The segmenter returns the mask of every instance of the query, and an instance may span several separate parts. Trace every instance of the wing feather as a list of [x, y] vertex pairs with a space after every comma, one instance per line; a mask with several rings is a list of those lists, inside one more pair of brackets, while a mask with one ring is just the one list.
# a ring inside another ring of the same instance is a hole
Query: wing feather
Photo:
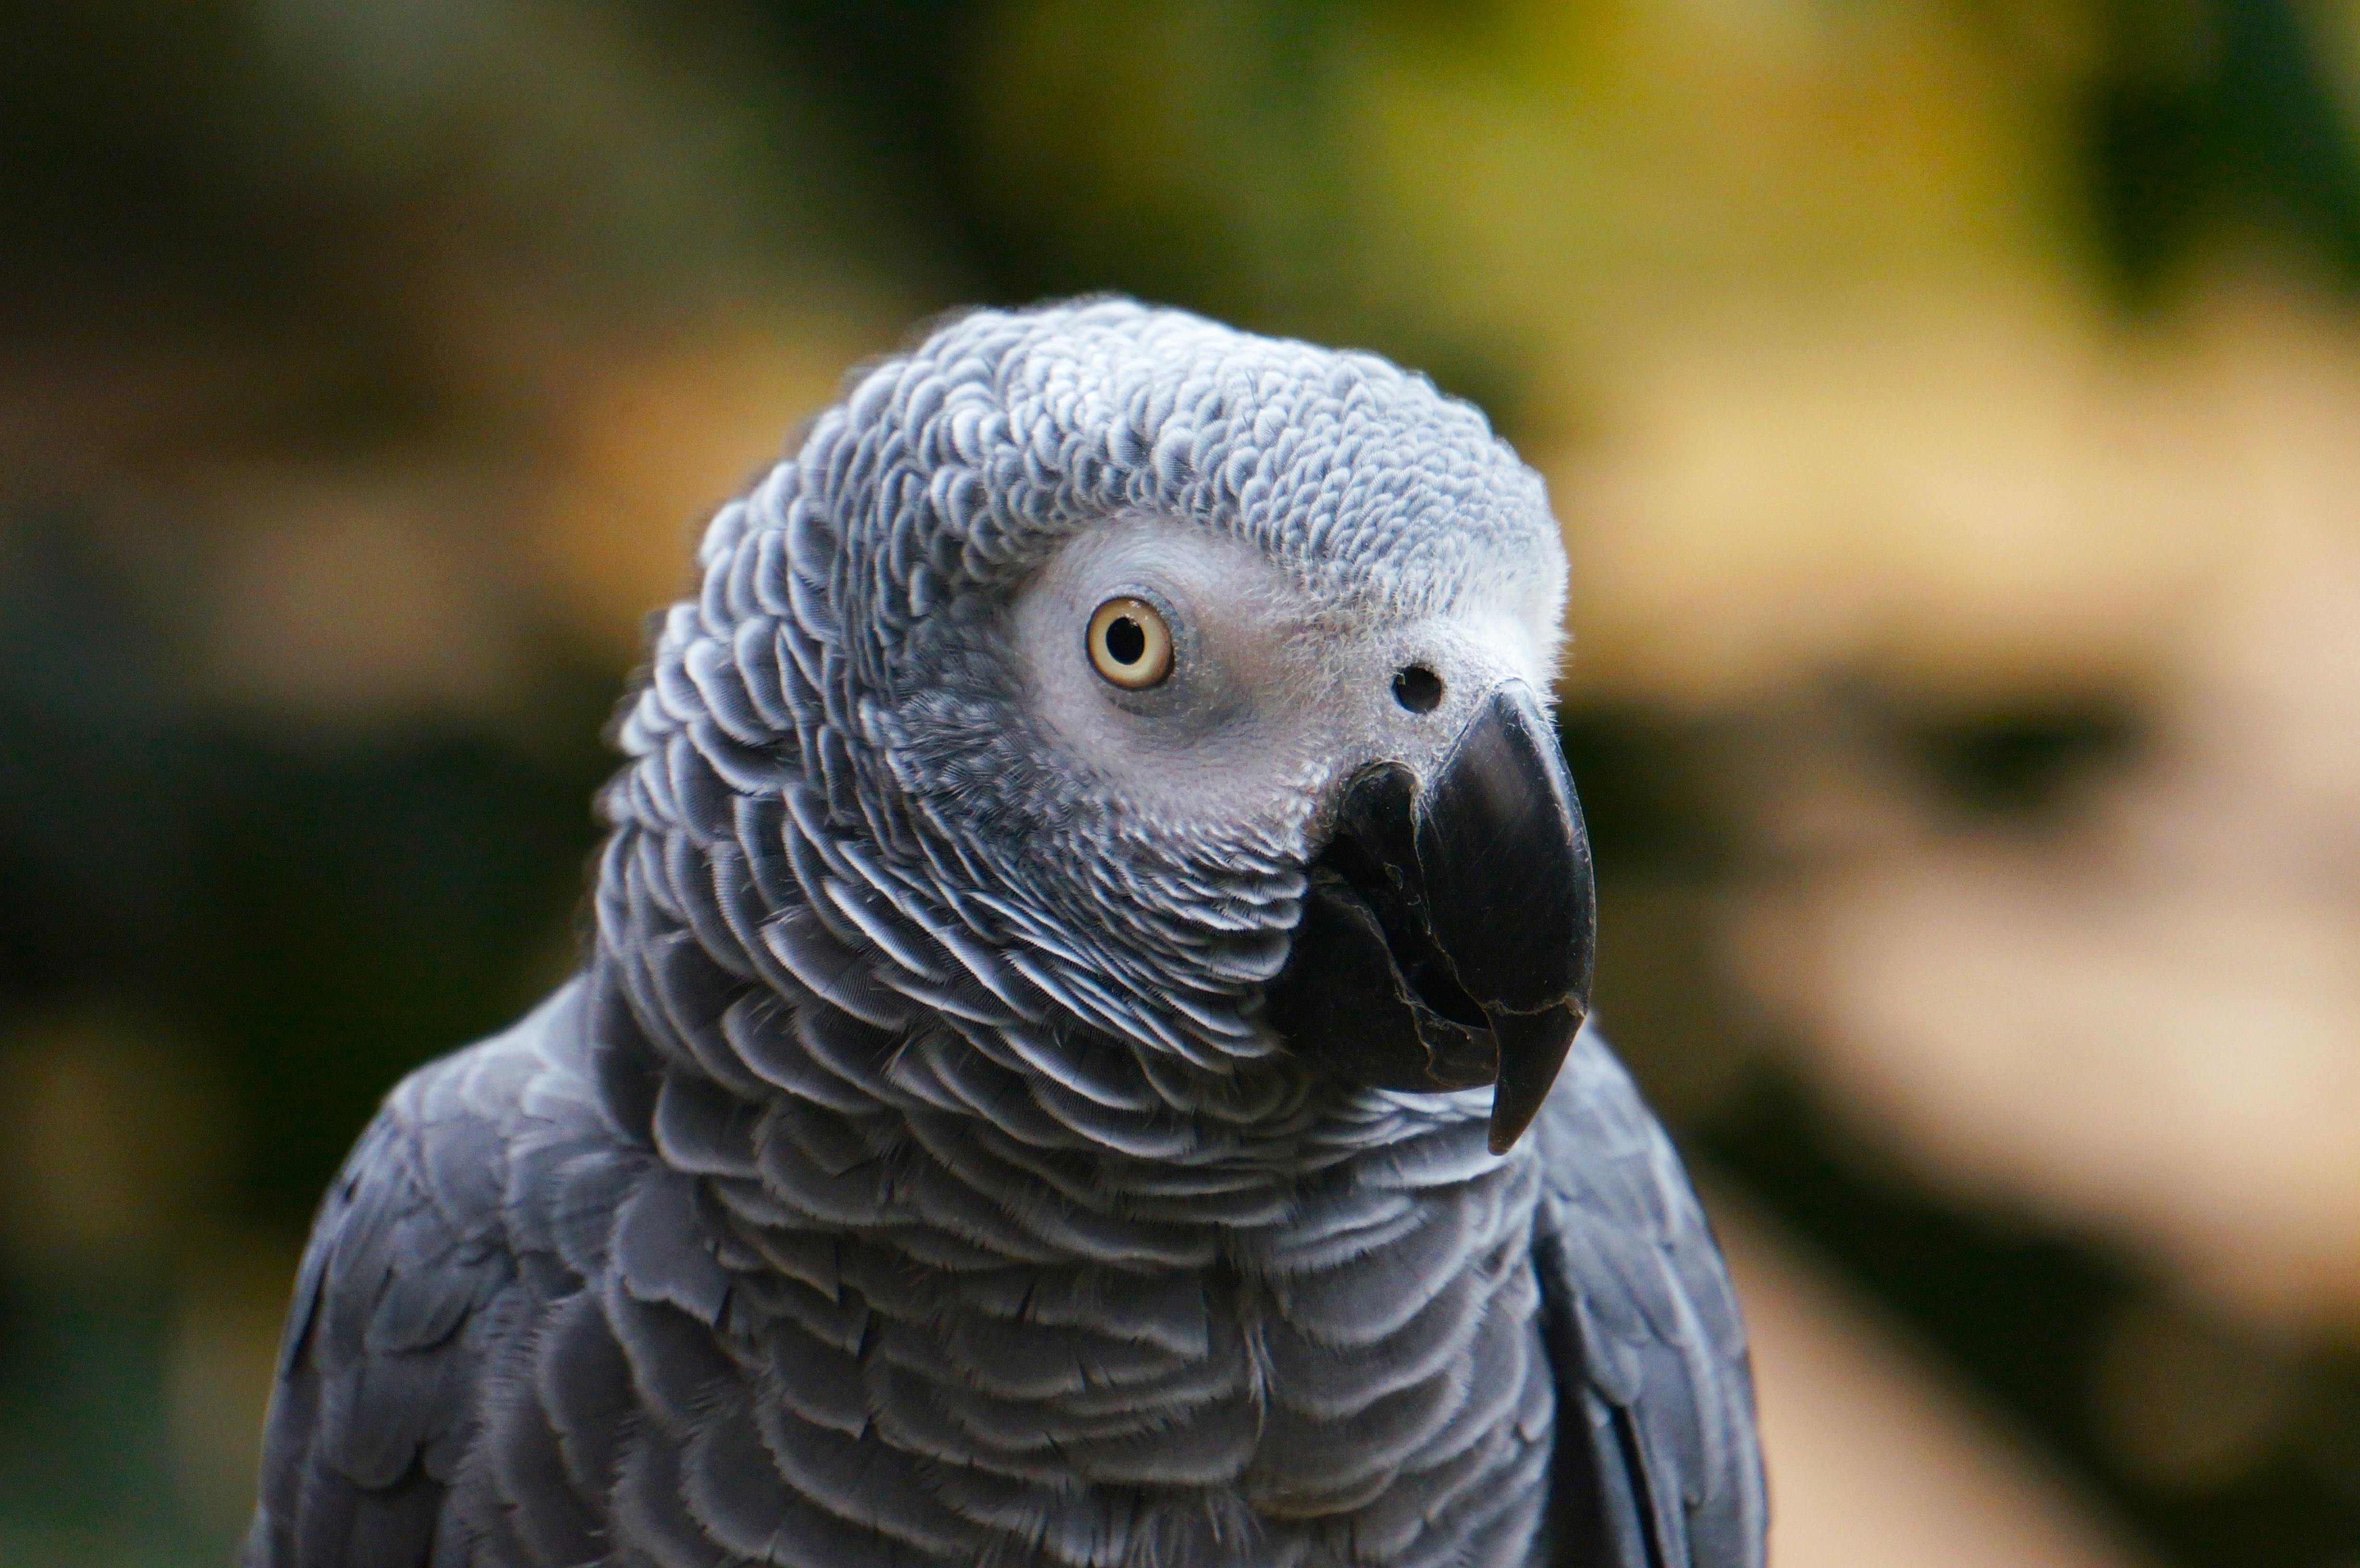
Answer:
[[1767, 1513], [1745, 1339], [1736, 1300], [1709, 1225], [1671, 1144], [1601, 1037], [1585, 1029], [1536, 1127], [1546, 1188], [1535, 1226], [1535, 1268], [1545, 1293], [1545, 1335], [1558, 1377], [1560, 1444], [1553, 1493], [1557, 1561], [1629, 1568], [1761, 1568]]
[[516, 1114], [518, 1075], [532, 1071], [545, 1011], [509, 1036], [428, 1067], [403, 1083], [365, 1132], [322, 1203], [299, 1276], [265, 1441], [260, 1503], [244, 1552], [248, 1568], [424, 1568], [454, 1526], [448, 1503], [482, 1411], [485, 1359], [538, 1310], [537, 1290], [521, 1278], [508, 1224], [508, 1122]]

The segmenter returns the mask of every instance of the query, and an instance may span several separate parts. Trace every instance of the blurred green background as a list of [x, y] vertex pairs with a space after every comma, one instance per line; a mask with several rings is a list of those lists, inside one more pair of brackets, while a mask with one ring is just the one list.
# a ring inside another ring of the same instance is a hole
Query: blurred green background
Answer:
[[0, 10], [0, 1563], [167, 1565], [224, 1561], [244, 1519], [279, 1317], [310, 1208], [375, 1101], [407, 1067], [507, 1022], [574, 963], [604, 725], [650, 610], [683, 588], [695, 525], [831, 397], [845, 368], [952, 305], [1113, 288], [1404, 360], [1480, 403], [1549, 480], [1576, 572], [1563, 727], [1597, 838], [1604, 937], [1601, 1013], [1707, 1177], [1760, 1337], [1782, 1566], [1994, 1563], [2360, 1568], [2360, 6], [2348, 0], [13, 0]]

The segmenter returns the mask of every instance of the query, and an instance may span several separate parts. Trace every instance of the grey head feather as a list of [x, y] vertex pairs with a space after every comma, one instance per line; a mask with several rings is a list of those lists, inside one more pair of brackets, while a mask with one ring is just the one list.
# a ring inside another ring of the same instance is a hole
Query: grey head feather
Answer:
[[776, 972], [879, 1028], [899, 1027], [911, 1003], [1022, 1039], [1075, 1026], [1215, 1071], [1274, 1049], [1251, 1004], [1284, 959], [1301, 894], [1310, 818], [1175, 821], [1142, 812], [1045, 746], [1006, 631], [1010, 598], [1075, 534], [1124, 516], [1151, 516], [1247, 543], [1321, 600], [1408, 617], [1469, 600], [1530, 600], [1535, 621], [1556, 626], [1565, 566], [1541, 485], [1472, 408], [1379, 358], [1257, 337], [1182, 312], [1104, 299], [1026, 311], [976, 311], [869, 372], [792, 456], [715, 519], [702, 548], [703, 592], [665, 621], [647, 684], [620, 733], [637, 761], [607, 797], [617, 824], [687, 836], [727, 862], [740, 882], [700, 939], [749, 973]]

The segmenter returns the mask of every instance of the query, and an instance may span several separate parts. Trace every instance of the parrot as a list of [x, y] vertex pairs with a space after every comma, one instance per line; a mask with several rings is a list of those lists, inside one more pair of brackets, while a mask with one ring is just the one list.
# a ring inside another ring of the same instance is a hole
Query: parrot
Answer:
[[289, 1307], [244, 1562], [251, 1568], [826, 1568], [979, 1564], [991, 1568], [1760, 1568], [1768, 1523], [1746, 1334], [1715, 1237], [1674, 1147], [1590, 1020], [1597, 909], [1589, 839], [1552, 717], [1568, 565], [1543, 484], [1475, 408], [1380, 356], [1251, 333], [1184, 310], [1101, 296], [949, 316], [863, 372], [704, 532], [692, 595], [652, 619], [649, 659], [619, 705], [578, 969], [508, 1031], [417, 1070], [392, 1091], [322, 1200]]

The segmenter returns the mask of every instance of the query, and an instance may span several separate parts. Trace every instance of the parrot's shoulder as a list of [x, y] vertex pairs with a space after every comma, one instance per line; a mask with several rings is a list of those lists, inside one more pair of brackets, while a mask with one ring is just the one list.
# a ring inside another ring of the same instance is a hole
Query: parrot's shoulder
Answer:
[[396, 1088], [362, 1136], [324, 1198], [302, 1261], [285, 1333], [265, 1449], [263, 1495], [246, 1555], [257, 1568], [316, 1568], [358, 1561], [399, 1565], [427, 1562], [446, 1495], [478, 1422], [478, 1376], [489, 1353], [550, 1293], [552, 1265], [523, 1256], [513, 1189], [537, 1134], [586, 1126], [592, 1100], [570, 1055], [571, 986], [507, 1033], [418, 1069]]
[[1635, 1568], [1756, 1568], [1763, 1562], [1766, 1512], [1745, 1335], [1734, 1292], [1707, 1218], [1671, 1141], [1603, 1040], [1586, 1028], [1535, 1128], [1544, 1192], [1535, 1223], [1535, 1262], [1543, 1285], [1552, 1358], [1558, 1369], [1560, 1432], [1588, 1439], [1568, 1446], [1558, 1482], [1566, 1532], [1600, 1538], [1608, 1562]]

